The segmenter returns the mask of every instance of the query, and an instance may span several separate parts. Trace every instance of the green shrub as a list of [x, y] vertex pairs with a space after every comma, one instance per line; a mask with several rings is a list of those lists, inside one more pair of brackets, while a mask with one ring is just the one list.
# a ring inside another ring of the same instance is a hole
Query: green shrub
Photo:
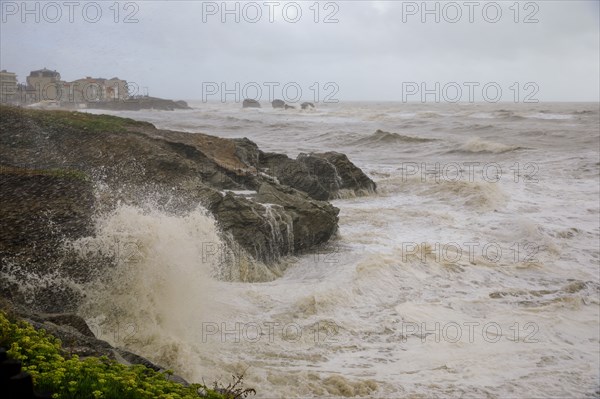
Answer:
[[62, 352], [60, 341], [43, 330], [36, 330], [30, 325], [22, 321], [11, 322], [4, 312], [0, 310], [0, 346], [8, 348], [8, 355], [12, 358], [22, 361], [23, 370], [31, 374], [36, 390], [52, 392], [54, 398], [121, 398], [125, 399], [152, 398], [199, 398], [198, 389], [202, 389], [205, 394], [204, 398], [218, 399], [227, 398], [200, 384], [193, 384], [188, 387], [168, 380], [166, 375], [141, 365], [126, 366], [104, 357], [89, 357], [81, 360], [76, 356], [69, 357]]

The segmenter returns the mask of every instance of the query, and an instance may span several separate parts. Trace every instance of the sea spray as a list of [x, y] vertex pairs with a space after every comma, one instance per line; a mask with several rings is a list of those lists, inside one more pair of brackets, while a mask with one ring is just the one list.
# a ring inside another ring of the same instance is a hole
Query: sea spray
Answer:
[[[197, 362], [187, 356], [192, 353], [206, 353], [206, 350], [195, 350], [194, 345], [201, 344], [200, 336], [204, 322], [211, 321], [214, 310], [221, 306], [218, 299], [221, 294], [216, 284], [216, 278], [272, 279], [269, 269], [238, 252], [223, 239], [213, 218], [202, 207], [181, 216], [174, 216], [152, 208], [143, 208], [122, 204], [109, 214], [98, 218], [95, 236], [78, 240], [72, 243], [73, 248], [96, 248], [115, 255], [115, 266], [107, 269], [103, 277], [86, 285], [86, 296], [78, 312], [86, 318], [97, 337], [117, 346], [124, 346], [186, 376], [194, 375], [192, 365]], [[127, 248], [119, 252], [114, 248]]]

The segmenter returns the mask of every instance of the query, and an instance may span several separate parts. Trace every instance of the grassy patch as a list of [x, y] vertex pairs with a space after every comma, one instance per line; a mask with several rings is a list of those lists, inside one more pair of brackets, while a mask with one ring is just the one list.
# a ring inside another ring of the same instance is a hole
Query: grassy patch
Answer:
[[34, 169], [17, 167], [0, 164], [0, 175], [29, 176], [47, 176], [66, 179], [73, 179], [85, 181], [90, 181], [90, 177], [85, 172], [74, 169], [61, 169], [57, 168], [45, 169]]
[[6, 121], [15, 118], [24, 120], [28, 119], [37, 122], [40, 126], [53, 129], [62, 128], [70, 128], [78, 130], [93, 132], [122, 132], [126, 131], [131, 127], [153, 127], [150, 123], [146, 122], [136, 121], [132, 119], [108, 115], [97, 115], [86, 113], [73, 111], [53, 110], [42, 110], [28, 109], [9, 106], [0, 106], [0, 118]]

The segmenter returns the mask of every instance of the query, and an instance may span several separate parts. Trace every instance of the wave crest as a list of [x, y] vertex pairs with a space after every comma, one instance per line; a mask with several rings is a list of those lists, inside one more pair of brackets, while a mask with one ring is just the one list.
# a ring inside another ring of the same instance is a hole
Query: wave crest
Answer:
[[382, 144], [383, 145], [401, 143], [422, 143], [436, 141], [436, 139], [427, 138], [403, 135], [397, 133], [389, 132], [378, 129], [372, 134], [366, 137], [357, 140], [351, 144], [358, 145], [363, 145], [367, 144], [374, 145]]
[[492, 153], [496, 154], [508, 152], [525, 149], [524, 147], [517, 146], [513, 146], [491, 141], [484, 140], [480, 138], [476, 137], [469, 140], [458, 148], [458, 150], [454, 150], [450, 152], [482, 153]]

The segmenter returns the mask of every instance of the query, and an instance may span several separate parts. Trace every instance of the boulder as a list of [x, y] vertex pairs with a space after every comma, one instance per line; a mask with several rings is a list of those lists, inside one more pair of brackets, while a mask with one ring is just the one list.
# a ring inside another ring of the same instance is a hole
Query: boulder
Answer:
[[315, 107], [313, 103], [309, 102], [303, 102], [301, 105], [301, 109], [303, 110], [310, 109], [314, 109]]
[[284, 101], [279, 99], [276, 99], [271, 102], [273, 108], [284, 108], [286, 105]]
[[252, 99], [244, 99], [242, 104], [243, 108], [261, 108], [261, 107], [260, 103], [256, 100]]
[[363, 171], [350, 161], [345, 154], [337, 152], [326, 152], [324, 153], [313, 153], [309, 156], [322, 159], [327, 161], [335, 167], [339, 178], [340, 183], [339, 190], [349, 190], [358, 195], [361, 194], [371, 194], [376, 192], [376, 183], [367, 176]]
[[279, 182], [306, 193], [313, 199], [326, 200], [338, 198], [347, 194], [356, 195], [366, 195], [376, 192], [376, 184], [367, 176], [343, 154], [334, 152], [322, 153], [301, 154], [294, 160], [282, 154], [260, 152], [260, 166], [277, 178]]
[[265, 182], [259, 187], [257, 201], [268, 204], [273, 204], [279, 206], [282, 213], [288, 215], [291, 219], [293, 230], [293, 235], [294, 251], [302, 253], [317, 245], [323, 244], [329, 240], [337, 230], [337, 225], [339, 209], [326, 202], [321, 201], [311, 200], [309, 196], [292, 188]]
[[284, 154], [270, 153], [266, 153], [260, 152], [260, 166], [266, 170], [266, 173], [276, 177], [280, 183], [292, 187], [309, 195], [311, 198], [319, 200], [327, 200], [330, 196], [330, 189], [322, 184], [319, 176], [309, 173], [308, 167], [304, 164], [288, 157]]

